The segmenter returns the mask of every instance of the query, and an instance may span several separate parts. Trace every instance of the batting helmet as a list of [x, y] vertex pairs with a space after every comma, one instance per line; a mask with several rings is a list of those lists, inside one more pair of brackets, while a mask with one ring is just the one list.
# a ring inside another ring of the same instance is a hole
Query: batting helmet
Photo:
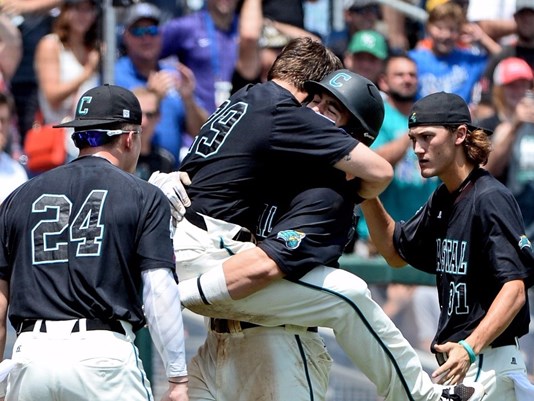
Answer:
[[337, 99], [349, 110], [353, 117], [349, 124], [343, 128], [365, 145], [370, 146], [377, 137], [384, 118], [384, 104], [380, 93], [376, 86], [369, 80], [360, 75], [345, 69], [341, 69], [333, 72], [324, 77], [321, 81], [309, 81], [305, 82], [305, 88], [308, 92], [311, 95], [325, 91]]

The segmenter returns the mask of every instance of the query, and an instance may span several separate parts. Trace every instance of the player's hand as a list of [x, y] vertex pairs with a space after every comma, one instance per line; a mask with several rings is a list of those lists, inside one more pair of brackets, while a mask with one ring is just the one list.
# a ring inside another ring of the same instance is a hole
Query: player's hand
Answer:
[[163, 396], [161, 401], [189, 401], [188, 392], [187, 394], [188, 388], [187, 384], [177, 384], [169, 383], [169, 388]]
[[471, 364], [467, 352], [462, 345], [452, 342], [446, 342], [448, 343], [434, 346], [435, 351], [447, 354], [448, 357], [446, 362], [433, 372], [432, 378], [437, 380], [439, 384], [455, 385], [461, 383], [465, 377], [468, 370]]
[[150, 183], [160, 188], [168, 199], [171, 207], [171, 211], [172, 221], [174, 226], [183, 219], [187, 208], [191, 205], [190, 200], [184, 187], [191, 184], [190, 178], [187, 173], [183, 172], [163, 173], [156, 171], [151, 176], [148, 181]]

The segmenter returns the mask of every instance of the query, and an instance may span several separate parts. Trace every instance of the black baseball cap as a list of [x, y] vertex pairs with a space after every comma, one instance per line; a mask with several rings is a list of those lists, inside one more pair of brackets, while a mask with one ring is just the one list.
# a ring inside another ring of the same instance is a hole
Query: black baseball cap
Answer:
[[420, 126], [436, 126], [464, 124], [471, 130], [482, 129], [488, 136], [494, 132], [485, 128], [478, 127], [472, 124], [470, 111], [466, 102], [458, 95], [452, 93], [438, 92], [422, 98], [414, 103], [411, 110], [408, 125], [409, 128]]
[[76, 129], [83, 128], [94, 128], [103, 127], [115, 123], [128, 123], [140, 125], [142, 120], [142, 114], [140, 105], [136, 96], [130, 91], [122, 87], [108, 84], [105, 84], [86, 91], [80, 98], [77, 104], [74, 120], [53, 126], [56, 127], [72, 127]]

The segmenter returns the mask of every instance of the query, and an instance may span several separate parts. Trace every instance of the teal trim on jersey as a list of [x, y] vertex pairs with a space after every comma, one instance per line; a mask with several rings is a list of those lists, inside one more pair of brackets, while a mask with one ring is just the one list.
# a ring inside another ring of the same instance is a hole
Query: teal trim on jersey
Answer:
[[479, 361], [476, 375], [475, 376], [475, 380], [473, 381], [477, 382], [480, 376], [482, 369], [484, 356], [483, 354], [479, 354]]
[[415, 401], [411, 394], [411, 390], [407, 384], [403, 375], [402, 370], [397, 363], [391, 352], [388, 348], [383, 342], [378, 334], [374, 330], [363, 314], [353, 301], [343, 295], [328, 289], [320, 287], [298, 280], [287, 280], [304, 286], [313, 289], [324, 292], [329, 293], [345, 301], [355, 311], [369, 331], [389, 358], [401, 381], [406, 393], [408, 401]]

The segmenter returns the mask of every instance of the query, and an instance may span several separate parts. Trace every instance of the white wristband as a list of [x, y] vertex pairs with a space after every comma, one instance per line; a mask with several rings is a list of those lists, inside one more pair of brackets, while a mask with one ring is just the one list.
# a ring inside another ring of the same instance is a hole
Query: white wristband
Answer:
[[212, 269], [196, 278], [186, 280], [179, 283], [179, 287], [181, 303], [186, 307], [203, 304], [207, 305], [222, 301], [228, 301], [232, 299], [228, 291], [222, 265], [212, 268]]

